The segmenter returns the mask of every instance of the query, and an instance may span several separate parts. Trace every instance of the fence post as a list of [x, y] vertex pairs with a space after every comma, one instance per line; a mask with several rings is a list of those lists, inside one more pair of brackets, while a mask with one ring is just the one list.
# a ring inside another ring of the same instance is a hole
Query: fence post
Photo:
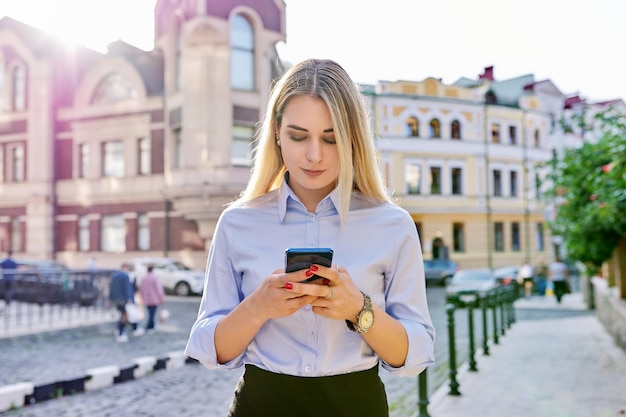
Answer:
[[492, 307], [493, 329], [493, 336], [494, 344], [499, 344], [499, 335], [497, 315], [497, 294], [493, 289], [490, 293], [490, 306]]
[[450, 369], [449, 374], [450, 380], [449, 384], [450, 390], [448, 394], [451, 395], [461, 395], [460, 391], [458, 390], [459, 384], [456, 378], [457, 373], [456, 360], [455, 340], [454, 319], [455, 306], [449, 302], [446, 307], [448, 326], [449, 352], [449, 364]]
[[476, 371], [478, 370], [476, 365], [475, 354], [474, 324], [474, 302], [467, 303], [468, 315], [469, 337], [469, 359], [468, 357], [469, 369], [471, 371]]
[[489, 356], [488, 335], [488, 322], [487, 318], [488, 302], [488, 294], [485, 293], [480, 295], [480, 304], [482, 312], [483, 342], [483, 351], [484, 355]]
[[427, 407], [429, 403], [428, 397], [427, 384], [427, 367], [423, 372], [419, 374], [418, 379], [418, 391], [419, 395], [418, 406], [419, 412], [418, 417], [430, 417], [427, 410]]

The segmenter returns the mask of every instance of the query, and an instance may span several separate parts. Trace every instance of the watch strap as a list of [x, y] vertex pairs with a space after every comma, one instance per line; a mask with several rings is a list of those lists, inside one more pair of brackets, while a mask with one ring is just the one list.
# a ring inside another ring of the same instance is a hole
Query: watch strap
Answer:
[[365, 329], [360, 326], [359, 320], [364, 311], [373, 311], [372, 308], [371, 299], [368, 295], [361, 291], [363, 295], [364, 299], [364, 304], [363, 308], [357, 316], [357, 322], [355, 323], [347, 319], [345, 321], [347, 326], [350, 330], [360, 334], [367, 332], [370, 329]]

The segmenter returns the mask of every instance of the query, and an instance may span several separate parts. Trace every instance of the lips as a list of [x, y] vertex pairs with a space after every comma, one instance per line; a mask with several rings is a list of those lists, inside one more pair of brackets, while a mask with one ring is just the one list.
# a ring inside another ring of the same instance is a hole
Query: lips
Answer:
[[322, 170], [316, 170], [302, 169], [303, 172], [307, 175], [312, 177], [316, 177], [321, 175], [326, 171]]

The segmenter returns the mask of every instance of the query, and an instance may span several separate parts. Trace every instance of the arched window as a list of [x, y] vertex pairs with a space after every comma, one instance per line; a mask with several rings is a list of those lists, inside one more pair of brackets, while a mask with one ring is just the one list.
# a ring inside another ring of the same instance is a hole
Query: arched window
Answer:
[[497, 97], [494, 92], [490, 91], [488, 91], [485, 96], [485, 102], [488, 104], [496, 104], [497, 102]]
[[240, 15], [235, 15], [232, 20], [230, 36], [231, 38], [231, 60], [230, 64], [231, 84], [231, 88], [242, 90], [254, 90], [254, 36], [251, 24], [246, 18]]
[[99, 83], [94, 92], [91, 102], [91, 104], [108, 104], [126, 100], [132, 100], [138, 98], [138, 91], [133, 87], [129, 81], [118, 72], [115, 72], [108, 75]]
[[451, 138], [454, 139], [461, 139], [461, 125], [459, 121], [458, 120], [454, 120], [451, 124]]
[[416, 117], [412, 116], [408, 118], [406, 123], [407, 127], [407, 135], [411, 137], [419, 137], [419, 121]]
[[12, 109], [19, 111], [26, 109], [26, 73], [25, 69], [22, 65], [18, 65], [13, 69], [12, 76]]
[[441, 136], [440, 123], [438, 119], [435, 118], [430, 121], [429, 126], [429, 133], [430, 138], [440, 138]]

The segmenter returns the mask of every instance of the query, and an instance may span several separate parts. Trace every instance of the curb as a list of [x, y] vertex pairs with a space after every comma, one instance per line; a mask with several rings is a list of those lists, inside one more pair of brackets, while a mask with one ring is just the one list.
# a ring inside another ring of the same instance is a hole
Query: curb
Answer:
[[188, 357], [181, 351], [167, 353], [164, 357], [146, 356], [135, 358], [133, 364], [125, 367], [113, 365], [87, 369], [84, 375], [75, 378], [36, 385], [30, 382], [21, 382], [0, 387], [0, 413], [6, 411], [31, 405], [44, 401], [84, 392], [97, 390], [121, 383], [142, 378], [156, 371], [178, 369], [187, 364], [198, 363], [195, 359]]

